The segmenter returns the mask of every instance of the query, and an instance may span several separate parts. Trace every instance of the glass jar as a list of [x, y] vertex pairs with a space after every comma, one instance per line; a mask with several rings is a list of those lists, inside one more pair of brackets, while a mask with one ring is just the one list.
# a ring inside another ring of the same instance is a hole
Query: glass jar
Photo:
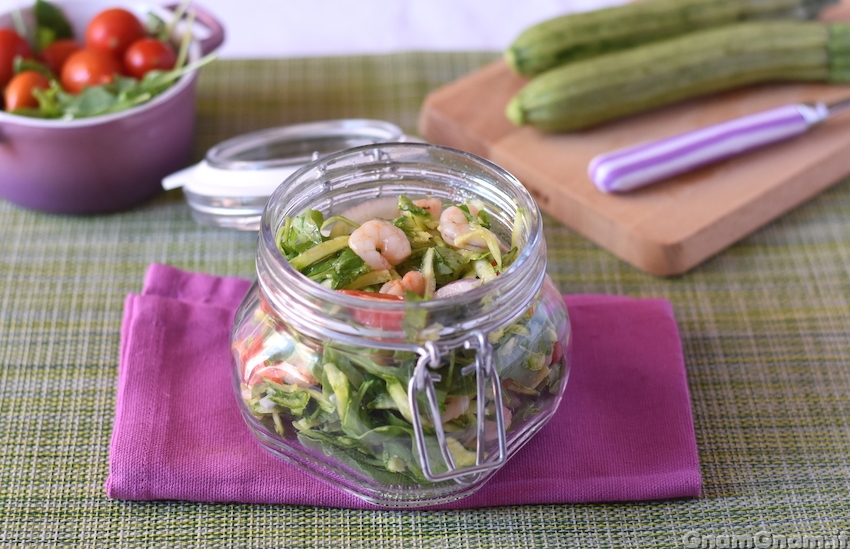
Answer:
[[[312, 162], [287, 179], [272, 195], [262, 217], [256, 265], [257, 279], [236, 314], [232, 337], [235, 391], [246, 424], [266, 450], [309, 473], [370, 502], [389, 507], [419, 507], [456, 500], [474, 493], [552, 417], [560, 403], [568, 376], [569, 323], [563, 299], [546, 273], [546, 248], [539, 211], [531, 196], [513, 176], [490, 162], [464, 152], [428, 144], [389, 143], [352, 148]], [[283, 257], [276, 240], [287, 219], [312, 208], [330, 217], [372, 199], [394, 199], [401, 194], [413, 198], [435, 197], [448, 205], [476, 199], [490, 215], [491, 229], [505, 241], [518, 243], [516, 259], [495, 279], [453, 296], [422, 301], [373, 301], [327, 288], [302, 275]]]

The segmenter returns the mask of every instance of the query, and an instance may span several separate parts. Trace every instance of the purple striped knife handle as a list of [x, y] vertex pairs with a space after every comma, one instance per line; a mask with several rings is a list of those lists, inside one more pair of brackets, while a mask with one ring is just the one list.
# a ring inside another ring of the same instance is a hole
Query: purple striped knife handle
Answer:
[[809, 127], [825, 119], [830, 114], [825, 104], [819, 103], [814, 105], [791, 104], [656, 141], [645, 143], [599, 155], [591, 160], [588, 170], [590, 178], [598, 189], [607, 193], [623, 192], [635, 189], [756, 148], [805, 133]]

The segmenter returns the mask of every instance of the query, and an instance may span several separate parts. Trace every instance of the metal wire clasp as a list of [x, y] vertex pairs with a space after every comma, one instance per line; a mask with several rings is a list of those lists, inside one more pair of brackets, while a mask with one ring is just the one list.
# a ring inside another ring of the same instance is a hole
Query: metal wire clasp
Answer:
[[[427, 341], [419, 351], [420, 356], [408, 385], [408, 396], [420, 464], [425, 478], [433, 482], [454, 479], [458, 482], [467, 482], [460, 477], [497, 469], [507, 461], [507, 445], [504, 421], [501, 385], [493, 364], [492, 347], [484, 333], [474, 332], [470, 337], [437, 343], [432, 341]], [[452, 455], [442, 423], [435, 385], [442, 377], [433, 370], [440, 368], [441, 356], [451, 350], [461, 346], [466, 349], [474, 349], [476, 353], [474, 362], [460, 370], [465, 375], [476, 374], [476, 429], [477, 443], [475, 464], [458, 468]], [[436, 438], [446, 471], [435, 473], [426, 445], [426, 438], [419, 410], [419, 395], [425, 393]], [[492, 393], [492, 401], [496, 411], [494, 415], [497, 434], [498, 451], [488, 457], [485, 445], [485, 418], [488, 396], [488, 385]]]

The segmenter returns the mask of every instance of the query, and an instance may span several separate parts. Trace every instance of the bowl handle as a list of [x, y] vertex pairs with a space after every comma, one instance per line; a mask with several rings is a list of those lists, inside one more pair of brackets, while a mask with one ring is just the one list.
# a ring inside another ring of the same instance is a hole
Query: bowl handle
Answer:
[[[199, 41], [202, 56], [210, 53], [218, 48], [224, 42], [225, 34], [224, 28], [218, 19], [205, 9], [193, 2], [191, 8], [195, 13], [196, 21], [208, 29], [210, 33], [208, 37]], [[170, 4], [163, 7], [173, 11], [178, 7], [178, 4]]]

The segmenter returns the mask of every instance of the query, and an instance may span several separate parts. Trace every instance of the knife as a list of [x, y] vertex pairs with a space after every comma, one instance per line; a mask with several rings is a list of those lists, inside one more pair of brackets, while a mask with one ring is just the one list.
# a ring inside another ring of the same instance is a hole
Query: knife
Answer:
[[790, 104], [659, 140], [648, 142], [598, 155], [591, 160], [587, 174], [598, 189], [606, 193], [626, 192], [757, 148], [803, 134], [813, 126], [843, 110], [850, 109], [850, 98], [836, 103]]

